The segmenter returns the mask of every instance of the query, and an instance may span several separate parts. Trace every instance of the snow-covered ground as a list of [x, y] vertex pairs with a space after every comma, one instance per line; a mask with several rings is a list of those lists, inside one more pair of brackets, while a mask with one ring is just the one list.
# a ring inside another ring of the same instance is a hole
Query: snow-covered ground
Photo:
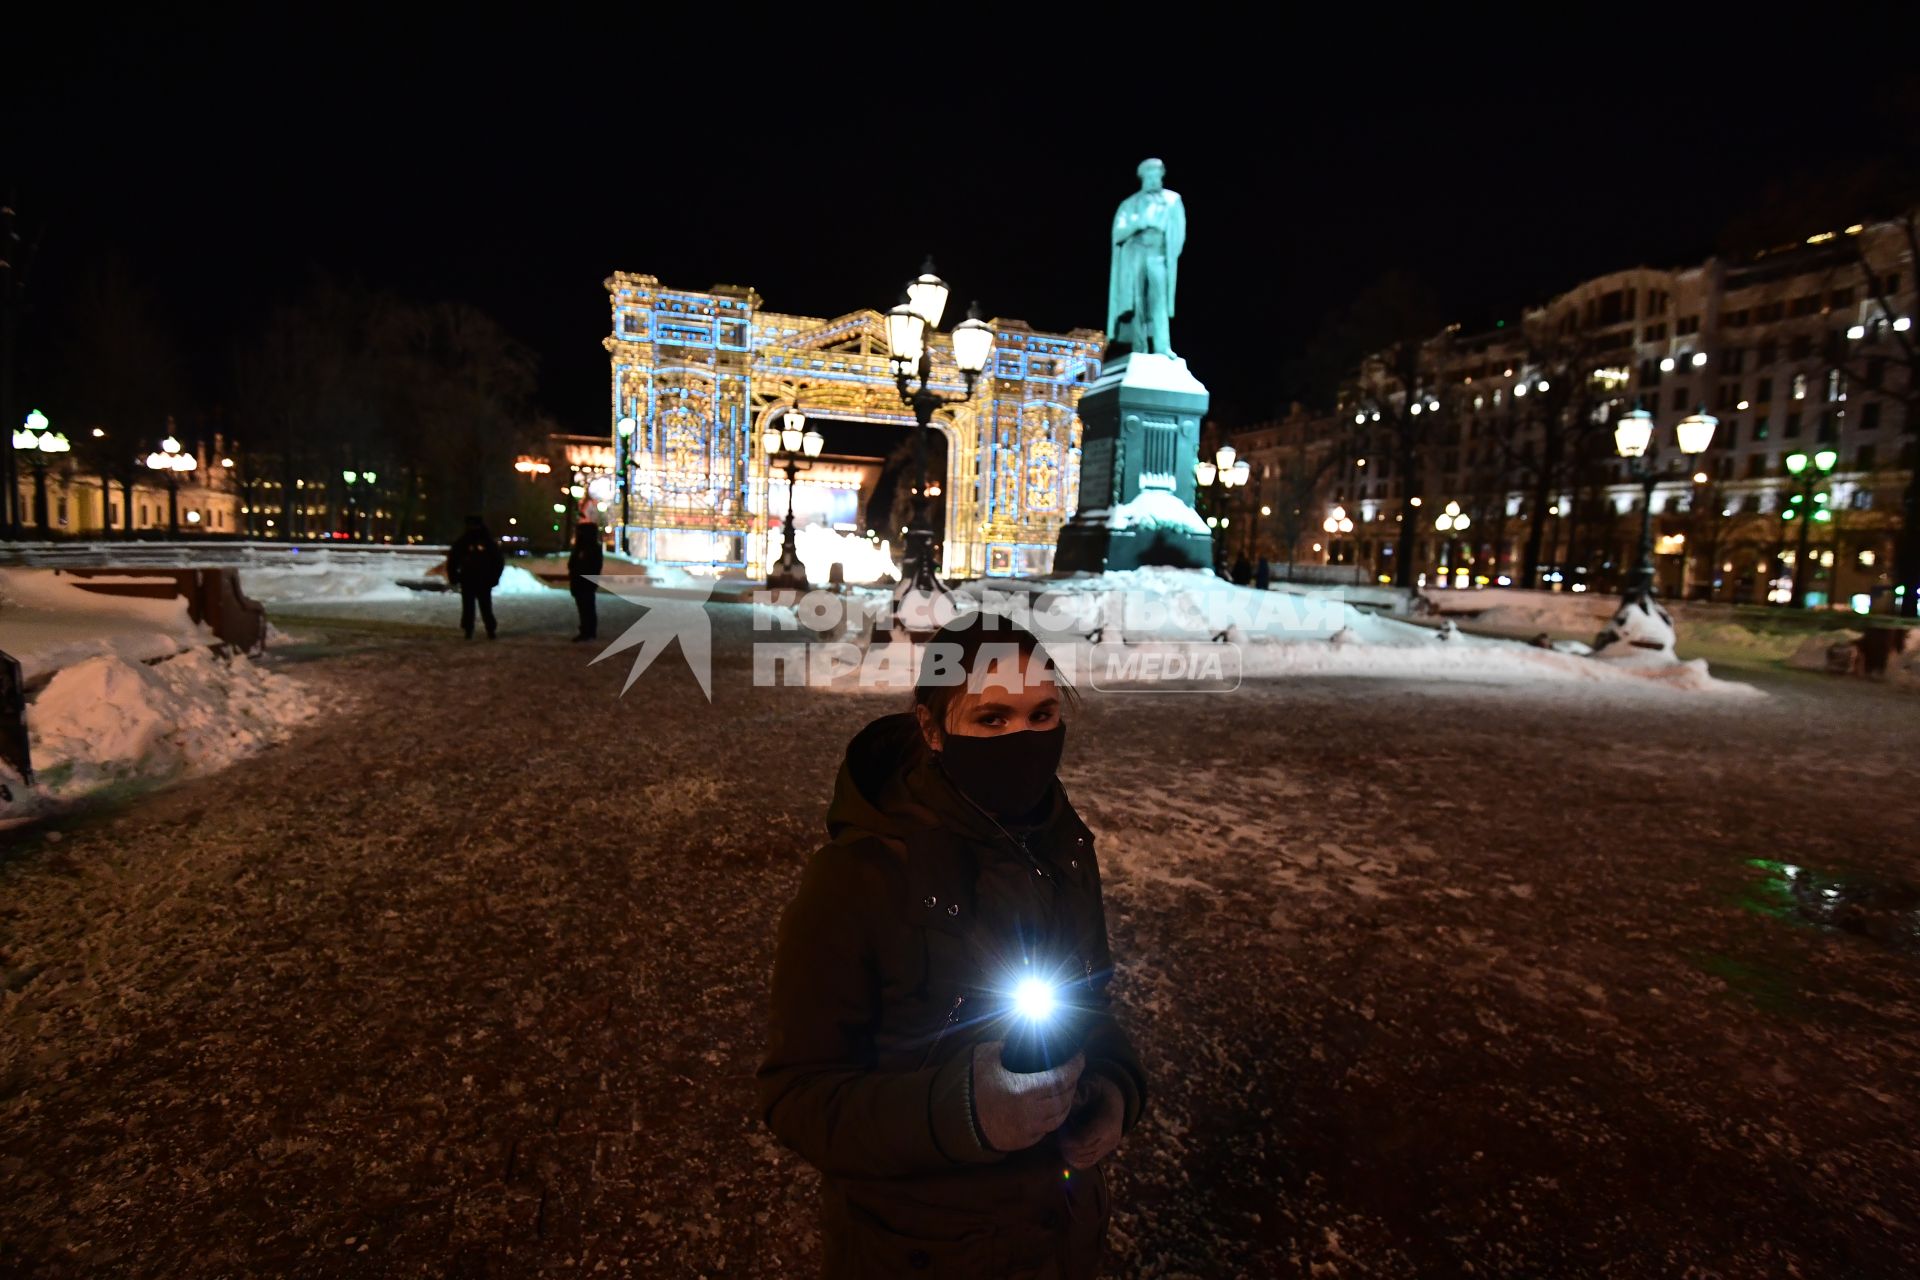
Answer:
[[[1911, 1204], [1919, 1180], [1920, 969], [1899, 940], [1809, 923], [1752, 862], [1789, 852], [1798, 868], [1911, 880], [1911, 772], [1920, 726], [1904, 693], [1781, 675], [1770, 699], [1672, 696], [1649, 685], [1370, 679], [1259, 679], [1221, 696], [1091, 689], [1072, 714], [1062, 778], [1098, 838], [1119, 1005], [1151, 1075], [1149, 1115], [1111, 1161], [1114, 1278], [1920, 1275]], [[767, 1134], [753, 1104], [775, 924], [814, 848], [843, 744], [905, 699], [752, 687], [752, 610], [717, 607], [714, 702], [669, 661], [621, 696], [622, 667], [568, 641], [571, 605], [558, 593], [518, 599], [497, 645], [321, 614], [338, 647], [300, 666], [316, 697], [344, 709], [300, 728], [295, 740], [102, 817], [73, 816], [14, 844], [0, 871], [0, 1274], [64, 1277], [439, 1275], [783, 1278], [818, 1274], [818, 1178]], [[605, 637], [636, 611], [608, 598]]]

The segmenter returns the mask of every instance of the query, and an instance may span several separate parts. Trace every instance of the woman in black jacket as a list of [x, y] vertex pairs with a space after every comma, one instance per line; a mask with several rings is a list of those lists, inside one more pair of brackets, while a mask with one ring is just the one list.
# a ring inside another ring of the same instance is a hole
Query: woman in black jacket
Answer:
[[[1081, 1280], [1098, 1272], [1110, 1206], [1102, 1163], [1140, 1116], [1147, 1091], [1141, 1067], [1105, 992], [1112, 971], [1093, 841], [1054, 775], [1064, 741], [1063, 690], [1031, 633], [976, 614], [941, 631], [927, 647], [911, 712], [875, 720], [850, 743], [828, 813], [829, 843], [814, 855], [779, 926], [769, 1046], [759, 1077], [764, 1115], [777, 1135], [822, 1172], [824, 1273], [828, 1277], [1027, 1277]], [[1040, 982], [1058, 1003], [1050, 1019], [1020, 1002]], [[1028, 1062], [1003, 1047], [1036, 1048], [1045, 1054]]]
[[573, 547], [568, 560], [569, 586], [579, 617], [579, 633], [573, 638], [576, 642], [594, 640], [597, 635], [597, 619], [596, 586], [591, 577], [602, 573], [604, 559], [598, 526], [593, 521], [583, 520], [577, 525]]

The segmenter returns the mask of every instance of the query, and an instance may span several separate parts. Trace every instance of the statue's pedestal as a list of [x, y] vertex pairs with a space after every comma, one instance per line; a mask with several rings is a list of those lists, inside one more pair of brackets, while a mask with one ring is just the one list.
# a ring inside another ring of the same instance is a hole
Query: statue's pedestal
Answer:
[[1083, 427], [1079, 496], [1081, 506], [1059, 533], [1053, 572], [1099, 572], [1153, 565], [1204, 568], [1212, 565], [1212, 534], [1193, 507], [1201, 419], [1209, 403], [1209, 393], [1178, 356], [1132, 352], [1109, 364], [1078, 404]]

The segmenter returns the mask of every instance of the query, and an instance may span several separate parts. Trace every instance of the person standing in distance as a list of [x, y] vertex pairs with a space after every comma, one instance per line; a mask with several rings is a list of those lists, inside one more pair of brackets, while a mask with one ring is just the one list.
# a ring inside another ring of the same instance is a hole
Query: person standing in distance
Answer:
[[471, 639], [474, 634], [476, 607], [489, 640], [495, 639], [497, 628], [491, 597], [504, 571], [504, 554], [480, 515], [471, 515], [466, 518], [466, 529], [449, 547], [446, 567], [449, 584], [460, 591], [462, 603], [461, 626], [466, 638]]
[[604, 558], [599, 528], [595, 522], [582, 519], [577, 526], [573, 547], [568, 560], [569, 587], [579, 616], [578, 634], [574, 637], [575, 643], [597, 639], [597, 586], [591, 579], [603, 572]]

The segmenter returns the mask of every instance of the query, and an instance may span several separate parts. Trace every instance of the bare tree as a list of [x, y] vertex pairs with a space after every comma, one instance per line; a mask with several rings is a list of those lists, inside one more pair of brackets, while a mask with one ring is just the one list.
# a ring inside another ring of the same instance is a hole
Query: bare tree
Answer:
[[[1408, 276], [1392, 271], [1380, 277], [1331, 320], [1308, 354], [1307, 369], [1319, 379], [1334, 370], [1338, 412], [1352, 417], [1354, 446], [1387, 461], [1388, 478], [1397, 485], [1403, 509], [1423, 495], [1425, 454], [1440, 416], [1429, 411], [1442, 394], [1437, 375], [1448, 334], [1442, 329], [1438, 304], [1424, 285]], [[1417, 521], [1404, 518], [1398, 535], [1393, 576], [1397, 586], [1411, 589], [1416, 581], [1414, 565]]]

